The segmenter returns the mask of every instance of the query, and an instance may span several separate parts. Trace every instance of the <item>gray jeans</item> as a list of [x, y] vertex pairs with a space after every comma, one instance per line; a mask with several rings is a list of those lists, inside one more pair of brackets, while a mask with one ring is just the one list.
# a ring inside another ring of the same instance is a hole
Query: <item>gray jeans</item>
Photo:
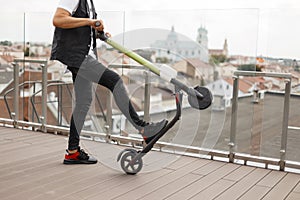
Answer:
[[120, 110], [136, 129], [140, 130], [142, 126], [146, 123], [140, 119], [133, 106], [129, 98], [125, 88], [122, 80], [118, 74], [111, 70], [107, 68], [92, 57], [88, 56], [79, 68], [68, 66], [68, 69], [72, 72], [72, 76], [74, 85], [75, 99], [75, 106], [72, 115], [70, 125], [70, 129], [68, 149], [73, 150], [77, 149], [79, 145], [79, 136], [84, 124], [85, 118], [90, 108], [93, 97], [93, 89], [92, 84], [97, 83], [109, 89], [113, 94], [116, 103]]

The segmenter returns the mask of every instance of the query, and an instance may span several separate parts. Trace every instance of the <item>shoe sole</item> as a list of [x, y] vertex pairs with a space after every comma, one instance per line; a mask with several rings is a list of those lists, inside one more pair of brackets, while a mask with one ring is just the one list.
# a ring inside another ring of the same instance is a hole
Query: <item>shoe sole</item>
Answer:
[[96, 161], [81, 160], [66, 160], [66, 158], [63, 162], [63, 164], [71, 165], [74, 164], [95, 164], [98, 162]]

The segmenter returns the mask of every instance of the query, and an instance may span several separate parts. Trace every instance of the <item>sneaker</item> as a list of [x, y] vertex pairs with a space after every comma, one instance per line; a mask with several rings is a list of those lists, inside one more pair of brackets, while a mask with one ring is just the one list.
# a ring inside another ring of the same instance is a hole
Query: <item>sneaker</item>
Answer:
[[81, 150], [79, 146], [78, 148], [78, 151], [76, 153], [70, 154], [67, 149], [66, 151], [65, 158], [63, 162], [65, 164], [93, 164], [97, 163], [97, 160], [94, 158], [90, 156], [82, 149]]
[[146, 144], [150, 143], [151, 140], [166, 126], [167, 122], [168, 121], [164, 119], [164, 120], [161, 121], [156, 123], [151, 123], [147, 124], [144, 126], [144, 130], [142, 134], [143, 137]]

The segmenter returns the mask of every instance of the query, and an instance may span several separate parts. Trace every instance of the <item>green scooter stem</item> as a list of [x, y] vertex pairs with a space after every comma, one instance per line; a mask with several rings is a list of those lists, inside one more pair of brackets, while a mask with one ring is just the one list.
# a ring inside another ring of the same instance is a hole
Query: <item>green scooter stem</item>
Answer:
[[115, 42], [108, 37], [106, 36], [104, 32], [99, 32], [98, 35], [99, 39], [105, 42], [114, 48], [118, 50], [134, 60], [140, 64], [146, 67], [152, 71], [154, 73], [159, 76], [160, 76], [160, 71], [157, 66], [154, 65], [154, 64], [135, 53], [131, 50], [130, 50]]

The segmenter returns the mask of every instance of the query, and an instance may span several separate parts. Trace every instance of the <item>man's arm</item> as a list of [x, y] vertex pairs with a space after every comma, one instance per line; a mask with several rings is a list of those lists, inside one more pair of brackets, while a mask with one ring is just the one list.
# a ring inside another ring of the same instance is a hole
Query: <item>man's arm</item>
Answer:
[[[57, 8], [53, 18], [53, 25], [56, 27], [68, 29], [69, 28], [75, 28], [83, 26], [91, 26], [95, 29], [99, 31], [103, 31], [103, 29], [104, 29], [102, 20], [93, 19], [87, 18], [78, 18], [72, 17], [70, 13], [66, 10], [61, 8]], [[101, 25], [97, 27], [95, 27], [96, 20], [101, 22]]]

